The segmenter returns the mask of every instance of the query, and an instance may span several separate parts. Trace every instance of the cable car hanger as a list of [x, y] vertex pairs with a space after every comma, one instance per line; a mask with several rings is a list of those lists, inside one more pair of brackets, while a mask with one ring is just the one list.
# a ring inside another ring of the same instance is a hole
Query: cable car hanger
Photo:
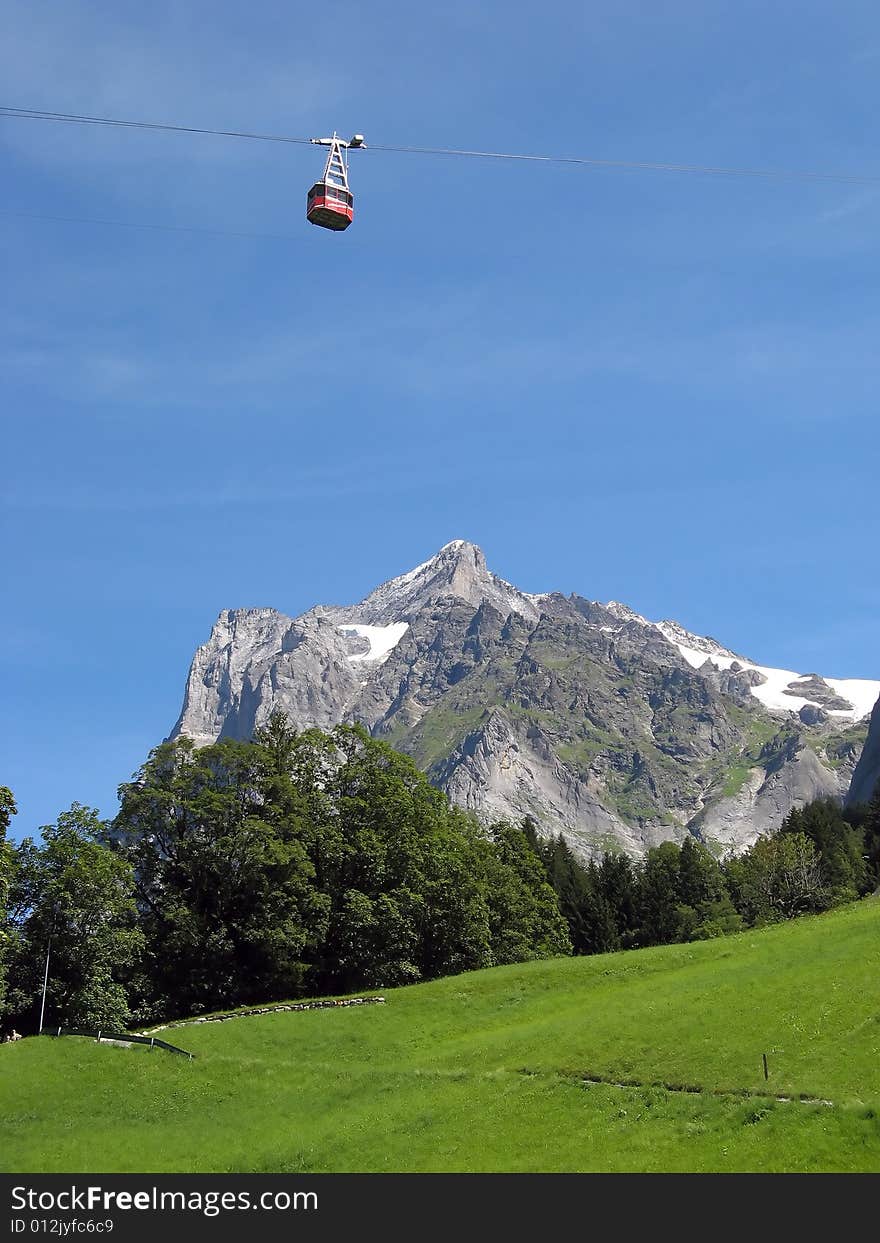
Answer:
[[310, 188], [307, 197], [307, 220], [312, 224], [335, 231], [345, 230], [352, 222], [354, 198], [348, 183], [348, 149], [364, 146], [364, 136], [356, 133], [349, 141], [341, 140], [335, 131], [331, 138], [310, 138], [312, 144], [329, 147], [323, 177]]

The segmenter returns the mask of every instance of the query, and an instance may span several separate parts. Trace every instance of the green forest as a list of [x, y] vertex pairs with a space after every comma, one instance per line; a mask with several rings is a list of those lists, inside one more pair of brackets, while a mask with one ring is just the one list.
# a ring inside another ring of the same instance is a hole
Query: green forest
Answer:
[[38, 1031], [45, 976], [44, 1026], [112, 1030], [248, 1004], [396, 986], [503, 964], [718, 937], [851, 902], [875, 889], [880, 878], [880, 797], [868, 806], [844, 809], [824, 799], [792, 812], [777, 835], [761, 838], [745, 854], [722, 861], [694, 836], [653, 847], [640, 862], [612, 852], [584, 866], [561, 838], [543, 840], [535, 822], [481, 824], [435, 789], [410, 759], [355, 725], [297, 733], [278, 712], [249, 742], [226, 740], [198, 749], [185, 737], [161, 744], [119, 792], [120, 810], [111, 822], [77, 802], [41, 831], [41, 840], [7, 841], [15, 805], [13, 792], [0, 786], [0, 1030]]

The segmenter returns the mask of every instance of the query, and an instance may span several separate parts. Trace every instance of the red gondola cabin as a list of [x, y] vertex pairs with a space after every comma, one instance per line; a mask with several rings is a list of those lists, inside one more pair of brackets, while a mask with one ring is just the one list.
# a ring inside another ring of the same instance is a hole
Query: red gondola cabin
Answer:
[[353, 220], [353, 195], [349, 189], [346, 162], [342, 152], [352, 146], [363, 146], [363, 135], [356, 135], [347, 143], [335, 134], [329, 139], [311, 139], [313, 143], [330, 147], [322, 179], [314, 184], [308, 192], [307, 205], [307, 220], [315, 225], [337, 231], [346, 229]]
[[348, 190], [320, 180], [312, 186], [308, 193], [307, 204], [307, 219], [313, 224], [336, 231], [346, 229], [353, 220], [353, 194]]

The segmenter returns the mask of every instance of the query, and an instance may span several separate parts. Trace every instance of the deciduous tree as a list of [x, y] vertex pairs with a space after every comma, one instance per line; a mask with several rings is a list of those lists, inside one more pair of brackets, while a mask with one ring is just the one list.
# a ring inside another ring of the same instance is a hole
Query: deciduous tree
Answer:
[[130, 1016], [128, 989], [144, 940], [137, 926], [131, 865], [103, 844], [105, 828], [96, 811], [75, 803], [51, 825], [42, 828], [42, 846], [26, 838], [19, 848], [10, 901], [16, 932], [10, 982], [9, 1006], [23, 1026], [37, 1027], [46, 955], [50, 952], [45, 1018], [48, 1025], [111, 1029], [124, 1027]]

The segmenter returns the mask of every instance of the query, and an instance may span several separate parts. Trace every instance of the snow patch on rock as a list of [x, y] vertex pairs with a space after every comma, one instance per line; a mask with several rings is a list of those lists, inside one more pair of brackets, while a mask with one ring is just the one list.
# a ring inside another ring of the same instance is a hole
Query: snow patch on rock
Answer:
[[368, 652], [349, 656], [349, 660], [354, 663], [359, 662], [375, 664], [384, 663], [409, 627], [405, 621], [386, 625], [342, 624], [337, 628], [344, 634], [355, 634], [367, 640], [370, 646]]
[[[751, 693], [770, 711], [797, 712], [806, 705], [823, 706], [815, 699], [797, 694], [799, 686], [808, 676], [793, 671], [758, 665], [722, 648], [712, 640], [703, 640], [699, 646], [694, 646], [697, 637], [676, 628], [681, 635], [687, 635], [688, 643], [677, 641], [669, 632], [669, 623], [660, 623], [656, 626], [677, 648], [686, 661], [697, 670], [708, 661], [717, 668], [727, 670], [735, 663], [760, 673], [765, 681], [751, 687]], [[829, 709], [829, 715], [844, 720], [857, 721], [869, 715], [880, 693], [880, 682], [866, 679], [841, 679], [823, 678], [826, 685], [852, 705], [850, 709]]]
[[[825, 677], [823, 681], [838, 694], [853, 704], [854, 710], [851, 719], [858, 720], [870, 715], [875, 704], [880, 696], [880, 681], [861, 679], [840, 679]], [[832, 711], [831, 715], [847, 715], [836, 713]]]

